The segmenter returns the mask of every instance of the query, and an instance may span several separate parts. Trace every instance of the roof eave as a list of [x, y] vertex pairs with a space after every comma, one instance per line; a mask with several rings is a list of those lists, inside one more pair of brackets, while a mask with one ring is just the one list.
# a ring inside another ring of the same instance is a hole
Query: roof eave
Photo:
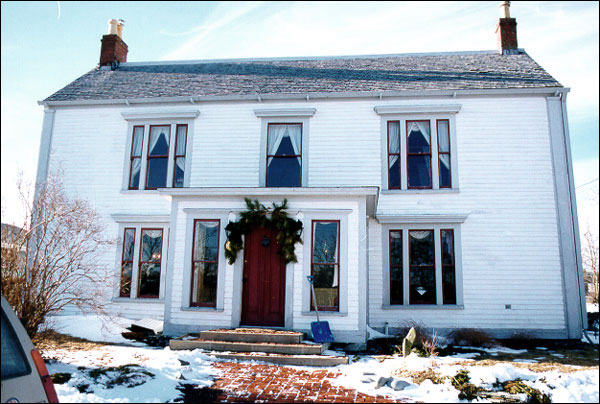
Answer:
[[70, 106], [103, 105], [119, 105], [169, 103], [192, 103], [231, 101], [252, 101], [279, 100], [303, 100], [355, 98], [374, 98], [433, 97], [486, 96], [519, 95], [556, 95], [569, 92], [570, 88], [559, 86], [546, 87], [487, 89], [424, 90], [390, 91], [348, 92], [291, 93], [281, 93], [238, 95], [208, 96], [189, 96], [110, 99], [70, 100], [61, 101], [45, 100], [38, 101], [38, 104], [47, 107]]

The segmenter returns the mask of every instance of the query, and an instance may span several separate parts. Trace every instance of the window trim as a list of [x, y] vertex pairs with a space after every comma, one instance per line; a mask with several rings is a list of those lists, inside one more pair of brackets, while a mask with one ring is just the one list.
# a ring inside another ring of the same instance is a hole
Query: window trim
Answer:
[[[406, 167], [407, 189], [411, 190], [414, 189], [433, 189], [433, 141], [431, 120], [427, 119], [419, 120], [410, 120], [406, 119], [405, 122], [405, 133], [406, 139], [405, 143], [406, 147], [405, 146], [406, 161], [405, 159]], [[408, 124], [413, 122], [426, 122], [429, 127], [429, 153], [409, 153], [408, 141], [409, 134], [408, 129]], [[429, 172], [430, 186], [410, 186], [409, 179], [410, 174], [409, 165], [409, 156], [429, 156], [430, 167]], [[437, 134], [437, 128], [436, 131]]]
[[[191, 260], [190, 286], [189, 301], [189, 307], [203, 307], [216, 308], [217, 306], [219, 286], [219, 263], [221, 233], [221, 219], [193, 219], [193, 228]], [[193, 298], [194, 278], [193, 274], [194, 270], [194, 265], [196, 262], [213, 263], [217, 264], [217, 281], [215, 293], [215, 303], [203, 303], [193, 302]], [[194, 252], [196, 236], [196, 222], [218, 222], [217, 241], [217, 249], [216, 260], [194, 260]]]
[[[439, 106], [433, 106], [436, 108], [426, 108], [423, 112], [415, 108], [409, 108], [404, 113], [403, 108], [391, 107], [390, 112], [377, 112], [380, 117], [381, 151], [381, 175], [382, 193], [394, 194], [399, 193], [413, 194], [424, 193], [459, 192], [457, 132], [456, 112], [445, 109]], [[422, 121], [430, 120], [431, 151], [432, 155], [430, 168], [432, 188], [408, 188], [408, 172], [406, 146], [406, 121]], [[432, 123], [438, 120], [447, 120], [449, 124], [451, 180], [451, 188], [445, 187], [439, 188], [439, 165], [438, 144], [437, 125]], [[389, 122], [399, 122], [400, 175], [400, 187], [390, 187], [388, 161], [389, 163]], [[433, 112], [439, 110], [440, 112]]]
[[[123, 298], [131, 298], [132, 292], [133, 274], [135, 266], [134, 262], [135, 262], [136, 233], [136, 227], [125, 227], [123, 231], [123, 241], [121, 259], [121, 275], [119, 285], [119, 292], [118, 297]], [[122, 294], [123, 282], [123, 266], [126, 262], [131, 264], [132, 273], [131, 274], [130, 288], [128, 296]], [[125, 254], [125, 249], [126, 235], [128, 230], [133, 230], [133, 249], [132, 253], [131, 260], [124, 260]]]
[[[165, 229], [161, 227], [152, 228], [144, 227], [140, 228], [139, 256], [137, 270], [138, 274], [137, 279], [137, 287], [136, 298], [141, 299], [158, 299], [160, 295], [163, 273], [164, 242], [165, 238]], [[154, 230], [161, 230], [161, 257], [159, 262], [161, 274], [159, 280], [159, 290], [157, 295], [140, 295], [141, 279], [141, 272], [142, 264], [147, 263], [156, 263], [156, 261], [142, 261], [142, 255], [143, 233], [145, 231], [151, 231]]]
[[[338, 285], [336, 298], [337, 302], [337, 307], [333, 306], [327, 306], [319, 307], [319, 311], [336, 312], [340, 312], [340, 294], [341, 282], [340, 277], [341, 269], [340, 256], [341, 244], [340, 246], [341, 223], [341, 219], [311, 219], [311, 243], [310, 254], [311, 258], [310, 275], [314, 277], [314, 265], [331, 265], [331, 263], [314, 263], [314, 243], [315, 227], [317, 223], [337, 223], [337, 252], [336, 263], [333, 265], [338, 267], [337, 280]], [[315, 307], [312, 294], [311, 292], [310, 301], [310, 310], [313, 311]]]
[[[382, 293], [382, 309], [420, 309], [427, 308], [436, 309], [463, 308], [463, 275], [461, 229], [461, 221], [457, 219], [456, 221], [446, 222], [437, 222], [428, 220], [404, 222], [386, 222], [381, 224], [383, 244], [382, 251], [382, 279], [384, 287]], [[435, 266], [436, 304], [410, 304], [409, 296], [410, 282], [408, 230], [433, 230], [434, 234], [434, 252]], [[441, 230], [452, 230], [454, 237], [454, 260], [455, 274], [456, 304], [443, 304], [443, 296], [441, 248]], [[398, 231], [402, 229], [403, 285], [403, 304], [391, 304], [390, 279], [390, 246], [389, 237], [390, 231]]]
[[[269, 157], [278, 158], [296, 158], [300, 157], [300, 173], [299, 171], [300, 179], [299, 177], [300, 183], [299, 187], [303, 187], [303, 162], [304, 164], [303, 155], [303, 135], [304, 127], [303, 122], [267, 122], [267, 137], [265, 147], [266, 147], [265, 151], [266, 155], [264, 179], [265, 183], [264, 187], [272, 188], [268, 186], [268, 172], [269, 174], [268, 163]], [[272, 125], [300, 125], [300, 155], [295, 155], [283, 156], [271, 155], [268, 153], [269, 127]]]

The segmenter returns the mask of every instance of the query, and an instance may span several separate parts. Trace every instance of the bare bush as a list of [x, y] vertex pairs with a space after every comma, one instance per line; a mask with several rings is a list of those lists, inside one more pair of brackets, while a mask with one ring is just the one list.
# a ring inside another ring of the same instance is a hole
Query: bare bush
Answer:
[[449, 333], [448, 336], [451, 340], [454, 345], [462, 346], [485, 347], [491, 347], [495, 345], [494, 339], [486, 332], [482, 330], [469, 328], [463, 328], [459, 329], [456, 329]]
[[107, 299], [103, 294], [111, 285], [112, 277], [108, 268], [100, 264], [98, 258], [113, 241], [104, 237], [104, 227], [99, 216], [86, 201], [69, 197], [57, 175], [49, 175], [46, 182], [37, 186], [35, 199], [31, 203], [31, 186], [25, 185], [20, 176], [17, 186], [24, 215], [23, 226], [3, 226], [1, 234], [1, 286], [2, 294], [12, 306], [30, 336], [34, 336], [39, 330], [47, 315], [56, 313], [70, 305], [85, 311], [102, 311]]

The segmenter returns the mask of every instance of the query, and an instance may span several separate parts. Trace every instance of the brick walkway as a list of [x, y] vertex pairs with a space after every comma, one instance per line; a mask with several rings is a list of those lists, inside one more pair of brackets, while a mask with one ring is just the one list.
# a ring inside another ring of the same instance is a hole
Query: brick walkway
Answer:
[[244, 363], [217, 362], [212, 365], [221, 371], [221, 376], [217, 378], [211, 389], [219, 391], [216, 402], [263, 402], [270, 403], [275, 402], [284, 403], [319, 402], [344, 403], [356, 402], [375, 403], [390, 403], [399, 402], [384, 396], [370, 396], [351, 389], [346, 389], [331, 385], [327, 378], [335, 378], [339, 373], [326, 370], [317, 370], [313, 371], [299, 370], [283, 366], [250, 364]]

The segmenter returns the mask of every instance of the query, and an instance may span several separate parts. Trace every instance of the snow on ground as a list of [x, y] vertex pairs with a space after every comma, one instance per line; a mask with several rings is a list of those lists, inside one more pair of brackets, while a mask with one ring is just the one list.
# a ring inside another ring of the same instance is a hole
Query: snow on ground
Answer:
[[[183, 383], [190, 383], [197, 386], [211, 386], [218, 371], [210, 365], [216, 360], [199, 350], [189, 351], [172, 351], [168, 348], [153, 348], [133, 343], [120, 335], [133, 320], [115, 317], [105, 318], [91, 315], [81, 316], [57, 316], [52, 319], [57, 332], [94, 341], [118, 343], [122, 345], [108, 345], [97, 349], [76, 351], [59, 349], [52, 351], [46, 350], [43, 356], [55, 359], [48, 364], [49, 373], [70, 373], [73, 377], [66, 383], [55, 386], [61, 402], [164, 402], [174, 400], [182, 395], [176, 388]], [[403, 400], [427, 402], [458, 402], [459, 391], [453, 387], [449, 379], [462, 369], [469, 370], [470, 382], [476, 386], [491, 389], [495, 383], [518, 379], [550, 396], [553, 402], [599, 402], [599, 369], [584, 369], [570, 373], [556, 371], [536, 372], [504, 362], [491, 366], [475, 366], [473, 359], [485, 352], [492, 356], [500, 353], [518, 355], [528, 351], [497, 347], [484, 349], [472, 347], [478, 352], [467, 352], [439, 358], [422, 358], [413, 353], [405, 358], [400, 356], [384, 357], [365, 357], [349, 364], [333, 367], [342, 375], [329, 381], [333, 384], [353, 389], [369, 395], [386, 395]], [[441, 376], [449, 376], [440, 384], [435, 384], [430, 380], [425, 380], [419, 385], [413, 384], [411, 378], [398, 376], [397, 371], [423, 371], [431, 369]], [[379, 377], [390, 377], [410, 383], [403, 391], [396, 391], [389, 386], [376, 388]], [[514, 362], [528, 363], [532, 360], [518, 359]], [[548, 352], [558, 357], [558, 353]]]
[[122, 337], [121, 333], [129, 330], [125, 328], [130, 326], [135, 320], [125, 318], [116, 316], [102, 316], [89, 314], [84, 315], [52, 316], [48, 318], [47, 323], [51, 325], [54, 330], [60, 333], [89, 340], [89, 341], [125, 344], [130, 344], [133, 342]]
[[[83, 351], [45, 351], [43, 356], [53, 358], [47, 365], [50, 374], [61, 373], [72, 373], [71, 379], [66, 384], [54, 384], [61, 402], [165, 402], [176, 398], [181, 395], [177, 388], [181, 383], [189, 383], [202, 387], [211, 386], [217, 371], [210, 366], [214, 359], [197, 350], [193, 351], [172, 351], [168, 348], [163, 349], [119, 346], [106, 346], [98, 349]], [[116, 368], [108, 372], [102, 372], [108, 367]]]
[[[460, 369], [469, 370], [470, 384], [492, 390], [494, 383], [502, 383], [510, 380], [521, 379], [528, 385], [550, 396], [553, 402], [599, 402], [599, 369], [577, 371], [568, 373], [558, 371], [534, 372], [530, 370], [514, 366], [510, 363], [501, 363], [491, 366], [474, 366], [472, 360], [464, 358], [464, 355], [456, 355], [432, 359], [419, 357], [414, 353], [406, 357], [396, 356], [381, 360], [374, 357], [363, 358], [349, 365], [336, 367], [343, 375], [330, 381], [332, 384], [355, 389], [369, 395], [388, 395], [396, 399], [426, 402], [458, 402], [459, 391], [453, 387], [448, 378], [441, 384], [435, 384], [430, 380], [426, 380], [419, 385], [413, 384], [410, 377], [395, 376], [395, 372], [401, 369], [409, 371], [423, 371], [432, 369], [441, 376], [455, 376]], [[410, 383], [404, 390], [396, 391], [390, 386], [376, 388], [379, 377], [390, 377]]]

